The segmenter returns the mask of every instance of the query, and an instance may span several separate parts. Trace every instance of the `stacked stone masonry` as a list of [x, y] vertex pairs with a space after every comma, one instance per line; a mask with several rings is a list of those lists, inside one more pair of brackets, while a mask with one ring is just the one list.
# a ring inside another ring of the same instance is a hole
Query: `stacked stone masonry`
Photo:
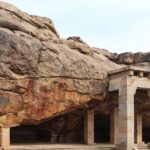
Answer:
[[109, 87], [109, 91], [116, 91], [116, 89], [119, 93], [119, 97], [118, 102], [119, 106], [118, 107], [119, 121], [118, 119], [119, 127], [119, 131], [117, 135], [119, 138], [118, 144], [116, 146], [121, 150], [131, 150], [135, 148], [135, 146], [138, 147], [138, 145], [144, 144], [142, 140], [142, 115], [140, 114], [136, 114], [135, 116], [134, 107], [134, 102], [135, 104], [134, 97], [137, 89], [142, 89], [149, 90], [150, 88], [150, 73], [148, 70], [140, 69], [136, 67], [130, 67], [131, 66], [120, 69], [112, 71], [109, 75], [110, 77]]

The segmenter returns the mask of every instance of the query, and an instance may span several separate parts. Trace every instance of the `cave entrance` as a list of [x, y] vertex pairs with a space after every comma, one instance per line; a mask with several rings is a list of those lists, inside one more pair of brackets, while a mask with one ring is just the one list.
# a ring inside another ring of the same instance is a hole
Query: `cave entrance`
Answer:
[[[85, 142], [85, 124], [86, 126], [85, 121], [84, 116], [85, 118], [85, 112], [82, 110], [76, 110], [78, 111], [71, 112], [71, 113], [60, 116], [57, 117], [51, 120], [38, 125], [23, 125], [16, 127], [11, 128], [10, 131], [10, 140], [11, 144], [58, 144], [56, 143], [63, 144], [88, 144], [86, 143]], [[110, 143], [110, 115], [108, 114], [104, 114], [96, 111], [94, 115], [94, 109], [92, 114], [94, 123], [93, 129], [94, 133], [94, 142], [99, 144], [102, 143], [106, 144]], [[88, 129], [91, 130], [91, 127]], [[89, 124], [91, 120], [89, 120]]]
[[149, 143], [150, 141], [150, 128], [146, 127], [144, 128], [143, 129], [143, 140], [145, 143]]
[[79, 109], [72, 112], [59, 116], [54, 118], [48, 122], [45, 122], [45, 124], [49, 124], [48, 128], [49, 127], [51, 131], [51, 139], [52, 143], [56, 143], [71, 144], [83, 144], [84, 142], [84, 111], [83, 109]]
[[95, 143], [110, 143], [110, 116], [106, 114], [97, 113], [96, 115], [95, 113], [95, 120], [94, 118], [95, 122], [94, 130], [95, 134]]
[[10, 131], [10, 140], [11, 144], [23, 144], [38, 143], [50, 143], [51, 139], [51, 135], [50, 132], [46, 131], [45, 131], [41, 129], [36, 125], [22, 125], [20, 126], [11, 128]]

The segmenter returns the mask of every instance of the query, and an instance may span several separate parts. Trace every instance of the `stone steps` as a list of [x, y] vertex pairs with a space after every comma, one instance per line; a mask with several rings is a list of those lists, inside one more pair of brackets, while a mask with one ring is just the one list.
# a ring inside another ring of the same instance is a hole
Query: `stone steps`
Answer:
[[139, 148], [138, 146], [138, 150], [150, 150], [148, 147], [141, 147]]
[[3, 150], [115, 150], [115, 148], [108, 148], [104, 147], [106, 148], [102, 147], [98, 147], [100, 148], [7, 148]]
[[138, 144], [137, 147], [138, 150], [150, 150], [147, 145], [148, 144]]
[[106, 148], [102, 147], [98, 147], [100, 148], [7, 148], [2, 150], [115, 150], [115, 148], [108, 148], [104, 147]]
[[20, 145], [22, 146], [18, 145], [14, 145], [16, 146], [12, 146], [8, 148], [3, 149], [6, 150], [115, 150], [115, 147], [111, 145], [112, 146], [108, 145], [45, 145], [47, 146], [41, 145]]

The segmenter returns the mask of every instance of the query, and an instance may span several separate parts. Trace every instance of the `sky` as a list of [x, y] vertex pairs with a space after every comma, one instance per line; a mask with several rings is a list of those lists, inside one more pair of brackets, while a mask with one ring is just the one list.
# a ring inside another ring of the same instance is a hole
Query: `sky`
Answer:
[[23, 11], [27, 12], [27, 13], [36, 15], [45, 16], [53, 20], [55, 26], [57, 30], [62, 38], [66, 38], [70, 36], [79, 36], [92, 47], [97, 47], [107, 49], [112, 52], [122, 53], [127, 51], [134, 52], [146, 52], [150, 51], [150, 0], [3, 0], [3, 1], [12, 3], [18, 7]]

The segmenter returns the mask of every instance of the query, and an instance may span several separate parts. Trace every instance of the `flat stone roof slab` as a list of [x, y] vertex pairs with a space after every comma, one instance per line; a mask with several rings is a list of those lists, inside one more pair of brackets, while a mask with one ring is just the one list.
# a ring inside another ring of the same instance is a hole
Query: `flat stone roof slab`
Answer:
[[135, 71], [141, 71], [145, 73], [150, 73], [150, 69], [140, 68], [142, 67], [130, 66], [126, 66], [118, 69], [113, 70], [108, 73], [109, 75], [118, 73], [132, 70]]

